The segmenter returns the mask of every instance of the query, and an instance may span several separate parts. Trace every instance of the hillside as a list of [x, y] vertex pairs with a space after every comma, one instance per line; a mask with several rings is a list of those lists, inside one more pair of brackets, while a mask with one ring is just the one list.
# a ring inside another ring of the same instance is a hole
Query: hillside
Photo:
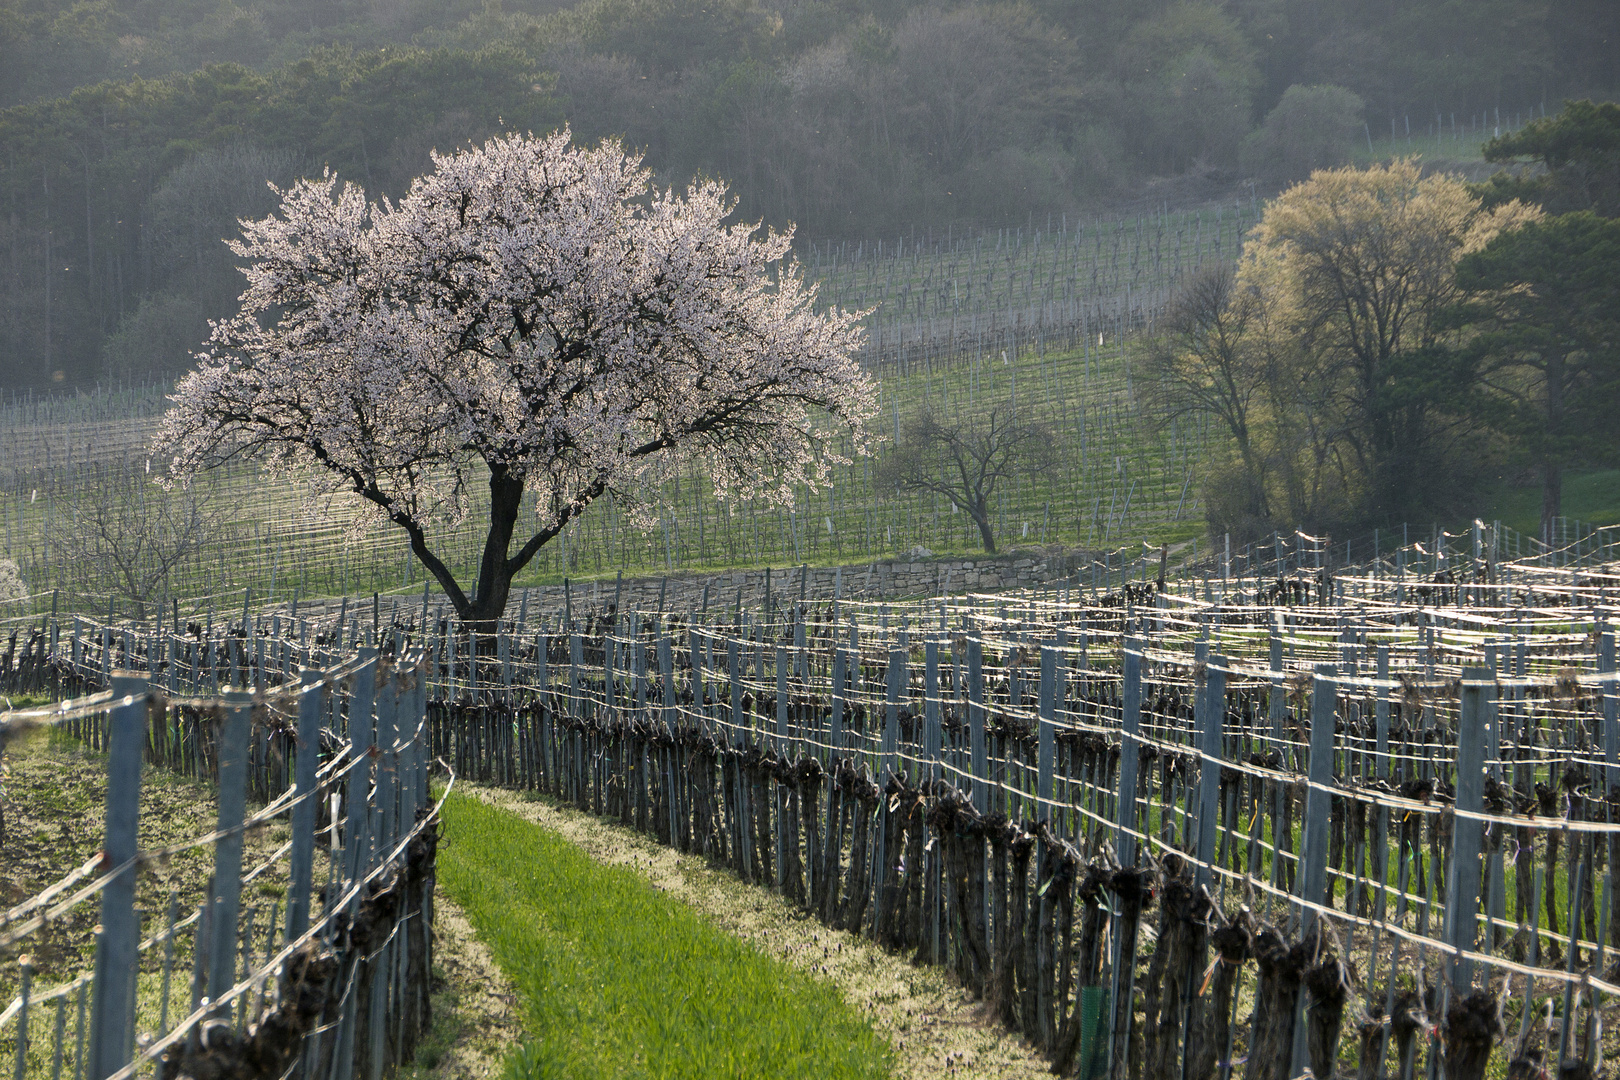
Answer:
[[544, 0], [291, 4], [281, 0], [2, 0], [0, 25], [0, 387], [68, 388], [173, 377], [241, 288], [222, 240], [276, 204], [266, 186], [330, 168], [376, 195], [396, 195], [429, 166], [429, 155], [502, 130], [544, 130], [567, 122], [580, 140], [621, 137], [665, 183], [680, 187], [696, 174], [725, 177], [737, 195], [739, 218], [798, 227], [808, 261], [821, 251], [980, 232], [1074, 236], [1073, 225], [1206, 208], [1268, 191], [1311, 168], [1361, 151], [1413, 153], [1427, 137], [1465, 156], [1496, 128], [1518, 125], [1568, 94], [1606, 94], [1618, 87], [1615, 6], [1591, 0], [1474, 3], [1463, 20], [1442, 0], [1399, 5], [1263, 0], [924, 5], [898, 0], [858, 5], [764, 0], [587, 0], [567, 8]]
[[[1013, 403], [1052, 432], [1058, 466], [1042, 475], [1018, 477], [1000, 490], [995, 531], [1006, 546], [1053, 544], [1113, 549], [1129, 543], [1191, 538], [1203, 529], [1197, 502], [1198, 464], [1209, 433], [1185, 425], [1160, 428], [1144, 413], [1131, 388], [1129, 351], [1107, 332], [1100, 346], [1094, 340], [1070, 350], [986, 349], [983, 355], [891, 365], [882, 372], [883, 429], [927, 403], [947, 414], [980, 413]], [[654, 509], [659, 520], [644, 529], [610, 499], [599, 504], [543, 551], [518, 585], [624, 571], [629, 575], [739, 565], [857, 562], [891, 557], [920, 545], [936, 553], [979, 550], [976, 528], [939, 496], [897, 495], [874, 485], [872, 458], [838, 469], [830, 488], [801, 492], [792, 511], [756, 503], [722, 504], [692, 475], [667, 483]], [[151, 488], [139, 435], [164, 406], [159, 393], [113, 399], [84, 397], [18, 403], [0, 415], [0, 448], [7, 466], [0, 474], [4, 555], [15, 560], [35, 596], [64, 588], [78, 610], [128, 609], [130, 591], [117, 566], [85, 529], [95, 507], [135, 502], [152, 514], [163, 494]], [[172, 584], [152, 589], [143, 618], [167, 596], [186, 599], [181, 616], [240, 603], [245, 587], [261, 598], [421, 589], [422, 573], [392, 529], [354, 536], [341, 502], [308, 514], [294, 487], [266, 482], [255, 468], [238, 466], [208, 477], [196, 494], [197, 543], [174, 568]], [[482, 543], [476, 503], [469, 522], [436, 542], [457, 574], [472, 571]], [[162, 546], [160, 539], [127, 522], [119, 534], [126, 549]]]

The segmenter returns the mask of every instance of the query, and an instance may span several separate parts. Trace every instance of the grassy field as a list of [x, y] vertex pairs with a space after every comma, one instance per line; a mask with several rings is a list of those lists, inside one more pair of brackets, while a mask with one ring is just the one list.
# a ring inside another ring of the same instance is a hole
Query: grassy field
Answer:
[[[996, 502], [997, 534], [1003, 547], [1061, 544], [1117, 548], [1129, 542], [1185, 539], [1199, 532], [1198, 465], [1209, 439], [1203, 425], [1158, 426], [1143, 413], [1133, 387], [1128, 343], [1105, 335], [1068, 350], [1028, 348], [914, 363], [882, 371], [879, 433], [892, 438], [903, 419], [925, 405], [947, 414], [1016, 407], [1049, 427], [1059, 447], [1058, 468], [1003, 485]], [[649, 530], [638, 529], [610, 498], [599, 503], [531, 565], [519, 585], [588, 577], [753, 565], [858, 562], [895, 556], [920, 545], [936, 553], [978, 551], [977, 530], [942, 497], [876, 491], [870, 457], [836, 471], [831, 487], [801, 493], [794, 509], [717, 502], [701, 476], [674, 478], [661, 493], [659, 523]], [[394, 529], [352, 536], [341, 504], [310, 514], [291, 485], [271, 483], [247, 465], [208, 476], [200, 490], [219, 516], [202, 547], [176, 569], [165, 594], [182, 598], [181, 618], [240, 610], [246, 588], [258, 600], [422, 589], [422, 574]], [[40, 428], [69, 430], [74, 440], [26, 469], [15, 455], [0, 492], [0, 529], [5, 555], [18, 561], [30, 590], [48, 606], [52, 590], [65, 589], [64, 610], [137, 614], [111, 580], [87, 575], [99, 560], [78, 557], [72, 525], [109, 470], [126, 469], [145, 486], [145, 457], [125, 447], [113, 462], [96, 458], [98, 422], [54, 415], [37, 420], [17, 409], [0, 431], [0, 445], [41, 446]], [[481, 547], [476, 511], [466, 526], [436, 533], [434, 543], [466, 581]], [[162, 398], [151, 395], [126, 407], [154, 414]]]
[[445, 808], [448, 841], [440, 850], [439, 883], [462, 907], [523, 1000], [528, 1042], [510, 1058], [506, 1074], [516, 1080], [562, 1077], [882, 1077], [890, 1071], [890, 1051], [863, 1017], [846, 1005], [835, 988], [770, 959], [712, 925], [628, 868], [602, 866], [554, 834], [471, 797], [452, 795]]
[[[1562, 509], [1566, 517], [1595, 525], [1611, 525], [1620, 523], [1620, 470], [1593, 470], [1566, 472], [1562, 488]], [[1488, 492], [1489, 516], [1528, 535], [1540, 535], [1541, 488], [1535, 483], [1514, 484], [1504, 481]]]
[[1492, 137], [1520, 129], [1531, 121], [1547, 115], [1545, 104], [1539, 104], [1511, 109], [1494, 108], [1482, 113], [1447, 113], [1369, 120], [1365, 130], [1365, 140], [1357, 142], [1352, 152], [1352, 163], [1360, 165], [1413, 156], [1436, 162], [1453, 162], [1463, 165], [1483, 162], [1482, 148]]

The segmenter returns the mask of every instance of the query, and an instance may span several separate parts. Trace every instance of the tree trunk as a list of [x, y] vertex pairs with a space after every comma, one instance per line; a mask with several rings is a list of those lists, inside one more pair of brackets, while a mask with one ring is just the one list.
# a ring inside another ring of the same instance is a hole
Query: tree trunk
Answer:
[[514, 572], [508, 553], [521, 505], [524, 488], [523, 480], [513, 477], [503, 468], [492, 467], [489, 483], [491, 496], [490, 525], [487, 533], [475, 590], [465, 611], [457, 611], [463, 621], [478, 632], [493, 634], [507, 604]]
[[1554, 520], [1561, 515], [1561, 469], [1557, 461], [1545, 460], [1541, 465], [1542, 483], [1541, 527], [1542, 539], [1550, 545], [1554, 542], [1553, 527]]
[[990, 554], [995, 554], [997, 549], [989, 515], [987, 500], [981, 498], [974, 503], [970, 511], [970, 515], [980, 531], [981, 540], [986, 552]]
[[[1546, 435], [1556, 440], [1564, 434], [1563, 428], [1565, 367], [1563, 354], [1555, 350], [1546, 355], [1545, 367]], [[1561, 514], [1561, 470], [1558, 460], [1550, 455], [1542, 461], [1542, 498], [1541, 521], [1543, 541], [1553, 543], [1553, 521]]]
[[[491, 465], [489, 482], [491, 496], [490, 519], [475, 588], [470, 596], [464, 591], [451, 570], [429, 549], [424, 529], [401, 510], [389, 509], [390, 519], [405, 529], [411, 539], [411, 550], [443, 588], [464, 627], [492, 636], [510, 598], [512, 579], [567, 525], [607, 490], [606, 480], [598, 479], [579, 492], [552, 522], [529, 537], [515, 554], [510, 554], [511, 543], [521, 510], [525, 481], [512, 475], [505, 465]], [[374, 493], [360, 492], [377, 501]]]

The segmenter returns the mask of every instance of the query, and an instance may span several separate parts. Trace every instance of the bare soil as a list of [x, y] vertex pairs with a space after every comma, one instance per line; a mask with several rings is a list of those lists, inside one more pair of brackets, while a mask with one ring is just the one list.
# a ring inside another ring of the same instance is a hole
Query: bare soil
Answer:
[[434, 899], [433, 1027], [418, 1049], [415, 1063], [401, 1072], [403, 1080], [483, 1080], [500, 1075], [506, 1054], [522, 1040], [520, 1011], [514, 990], [462, 912], [442, 891]]
[[[105, 835], [106, 759], [63, 734], [42, 729], [12, 741], [0, 762], [0, 792], [6, 829], [0, 843], [0, 910], [11, 907], [75, 870], [100, 851]], [[148, 766], [143, 769], [137, 843], [144, 852], [172, 847], [211, 832], [217, 821], [216, 787]], [[14, 995], [19, 955], [29, 954], [35, 967], [35, 988], [52, 986], [86, 970], [94, 959], [94, 929], [100, 917], [100, 896], [91, 896], [57, 920], [0, 953], [0, 995]], [[172, 894], [180, 919], [192, 914], [204, 898], [214, 867], [214, 845], [206, 844], [145, 863], [138, 877], [136, 903], [145, 936], [163, 929]], [[272, 906], [284, 910], [286, 864], [283, 858], [243, 889], [242, 906], [256, 915], [255, 941], [266, 938]], [[266, 861], [287, 839], [289, 827], [284, 819], [249, 832], [244, 840], [243, 868], [248, 873]], [[176, 939], [175, 984], [190, 982], [190, 930]], [[161, 967], [161, 948], [142, 954], [142, 970], [156, 972]]]
[[656, 886], [695, 908], [722, 929], [752, 943], [760, 951], [836, 984], [849, 1002], [863, 1010], [896, 1049], [898, 1077], [1029, 1078], [1049, 1075], [1047, 1063], [1016, 1035], [1008, 1032], [939, 967], [917, 965], [851, 933], [830, 930], [775, 893], [744, 884], [727, 870], [709, 866], [703, 858], [681, 854], [631, 830], [553, 802], [548, 798], [467, 785], [465, 791], [555, 832], [603, 864], [632, 867]]

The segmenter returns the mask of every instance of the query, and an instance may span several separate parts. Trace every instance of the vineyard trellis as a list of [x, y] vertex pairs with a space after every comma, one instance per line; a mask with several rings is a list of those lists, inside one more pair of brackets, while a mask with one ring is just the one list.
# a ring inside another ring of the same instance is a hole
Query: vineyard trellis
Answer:
[[1180, 276], [1207, 261], [1236, 262], [1244, 235], [1258, 219], [1259, 206], [1252, 197], [1185, 211], [1158, 210], [1110, 219], [1050, 217], [1045, 227], [949, 230], [890, 240], [809, 242], [802, 256], [809, 274], [821, 282], [822, 300], [850, 309], [871, 311], [865, 366], [874, 372], [905, 374], [933, 364], [1012, 351], [1093, 351], [1096, 337], [1111, 341], [1151, 324]]
[[944, 965], [1072, 1074], [1119, 1077], [1278, 1077], [1351, 1071], [1367, 1077], [1443, 1066], [1448, 1080], [1475, 1080], [1498, 1053], [1515, 1069], [1597, 1069], [1619, 980], [1610, 965], [1620, 937], [1613, 887], [1620, 837], [1611, 791], [1620, 791], [1620, 705], [1612, 608], [1620, 577], [1610, 538], [1521, 560], [1498, 559], [1480, 527], [1478, 544], [1407, 544], [1369, 564], [1329, 565], [1324, 538], [1297, 536], [1267, 575], [1242, 575], [1227, 555], [1161, 587], [1127, 572], [1093, 590], [1084, 574], [1037, 591], [892, 603], [787, 596], [771, 608], [698, 610], [526, 609], [492, 636], [460, 631], [425, 606], [387, 626], [376, 608], [302, 617], [259, 613], [222, 640], [137, 626], [64, 628], [35, 676], [90, 680], [118, 666], [250, 682], [301, 648], [351, 649], [370, 636], [422, 651], [431, 752], [471, 780], [546, 792], [734, 868], [744, 879], [780, 890], [825, 922]]
[[[430, 1023], [431, 921], [438, 815], [429, 798], [424, 685], [416, 653], [362, 648], [258, 654], [252, 689], [243, 688], [242, 666], [209, 670], [200, 650], [168, 652], [163, 674], [75, 665], [71, 657], [52, 659], [56, 691], [81, 695], [47, 708], [0, 713], [0, 749], [42, 727], [106, 754], [106, 834], [101, 854], [0, 914], [0, 1048], [18, 1080], [69, 1075], [88, 1078], [191, 1075], [275, 1079], [297, 1064], [334, 1077], [376, 1077], [409, 1057]], [[211, 832], [152, 849], [137, 846], [145, 763], [217, 784], [218, 822]], [[183, 888], [171, 865], [193, 849], [213, 849], [213, 873], [200, 895]], [[75, 918], [79, 907], [100, 901], [94, 937]], [[278, 847], [254, 841], [283, 819], [289, 836]], [[94, 966], [76, 971], [76, 956], [93, 945]]]
[[[800, 238], [796, 253], [826, 302], [870, 311], [866, 367], [884, 378], [883, 410], [894, 419], [924, 403], [950, 411], [1019, 392], [1065, 443], [1062, 475], [1021, 482], [997, 507], [997, 525], [1007, 540], [1104, 546], [1146, 531], [1186, 538], [1197, 532], [1197, 466], [1211, 442], [1206, 420], [1162, 430], [1139, 410], [1124, 344], [1131, 333], [1152, 324], [1179, 275], [1211, 260], [1233, 262], [1263, 206], [1253, 191], [1180, 210], [1156, 201], [1131, 214], [1032, 217], [1024, 227], [918, 229], [904, 235], [852, 241]], [[721, 505], [704, 483], [684, 476], [667, 483], [656, 503], [658, 525], [643, 530], [610, 500], [568, 530], [531, 570], [530, 583], [590, 573], [830, 560], [903, 552], [915, 546], [964, 551], [974, 542], [965, 520], [935, 497], [878, 498], [866, 461], [836, 474], [830, 489], [788, 511], [759, 504]], [[147, 472], [149, 433], [165, 403], [161, 386], [13, 400], [0, 406], [0, 517], [6, 556], [18, 562], [36, 595], [68, 588], [86, 611], [120, 606], [107, 588], [72, 589], [60, 580], [65, 496], [95, 487], [98, 469], [124, 475]], [[409, 589], [421, 573], [387, 532], [352, 536], [341, 503], [307, 514], [290, 487], [270, 485], [250, 466], [210, 478], [209, 493], [231, 509], [232, 526], [180, 570], [172, 595], [192, 601], [250, 586], [261, 596], [352, 594]], [[1534, 108], [1416, 117], [1391, 118], [1390, 139], [1366, 130], [1368, 160], [1417, 153], [1452, 162], [1461, 147], [1534, 119]], [[471, 567], [482, 541], [468, 524], [447, 543], [452, 566]]]

